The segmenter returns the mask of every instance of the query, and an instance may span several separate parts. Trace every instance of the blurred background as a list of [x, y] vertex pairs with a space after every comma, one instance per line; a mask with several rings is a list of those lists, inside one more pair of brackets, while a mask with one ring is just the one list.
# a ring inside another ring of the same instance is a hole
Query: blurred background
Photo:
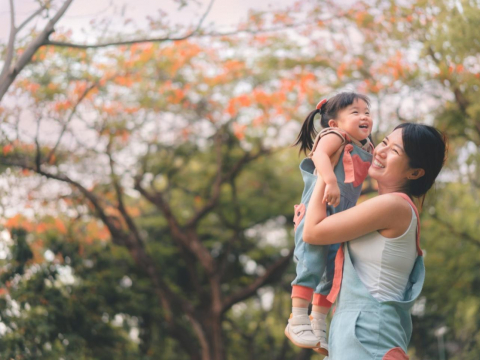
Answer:
[[[100, 0], [0, 0], [0, 359], [133, 359], [152, 360], [315, 359], [319, 354], [293, 347], [282, 334], [290, 311], [290, 282], [294, 279], [292, 206], [299, 202], [303, 184], [297, 167], [303, 156], [292, 145], [304, 119], [321, 99], [347, 89], [369, 95], [374, 122], [373, 139], [377, 143], [398, 124], [405, 121], [432, 124], [449, 136], [449, 159], [434, 188], [428, 194], [422, 213], [422, 245], [426, 253], [427, 278], [422, 295], [413, 308], [413, 335], [408, 353], [412, 360], [480, 359], [480, 180], [480, 39], [480, 3], [475, 0], [278, 1], [200, 0], [150, 1]], [[375, 184], [367, 180], [361, 200], [375, 194]]]

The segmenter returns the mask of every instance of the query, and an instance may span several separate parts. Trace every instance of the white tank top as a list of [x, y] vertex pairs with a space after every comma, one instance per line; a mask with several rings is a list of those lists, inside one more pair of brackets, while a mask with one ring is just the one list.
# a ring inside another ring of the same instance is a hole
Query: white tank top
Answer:
[[383, 236], [377, 231], [372, 232], [349, 242], [349, 249], [353, 265], [360, 279], [369, 291], [373, 297], [379, 301], [387, 301], [391, 300], [402, 301], [409, 277], [417, 257], [416, 238], [417, 218], [412, 207], [412, 219], [408, 228], [404, 234], [396, 238], [387, 238]]

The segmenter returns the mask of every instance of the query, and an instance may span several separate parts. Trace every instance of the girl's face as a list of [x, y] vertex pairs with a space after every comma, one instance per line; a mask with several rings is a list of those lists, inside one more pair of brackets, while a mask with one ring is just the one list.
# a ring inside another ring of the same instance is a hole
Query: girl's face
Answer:
[[330, 127], [337, 127], [345, 131], [354, 139], [358, 141], [365, 140], [370, 135], [372, 128], [372, 120], [370, 116], [370, 111], [368, 105], [362, 100], [356, 99], [352, 104], [338, 112], [336, 119], [332, 119], [328, 122]]
[[372, 178], [377, 180], [379, 187], [379, 192], [384, 193], [393, 191], [397, 191], [403, 188], [409, 179], [416, 179], [424, 174], [423, 169], [412, 169], [409, 165], [410, 160], [405, 151], [403, 146], [402, 129], [397, 129], [385, 138], [374, 150], [372, 164], [369, 170], [369, 174]]

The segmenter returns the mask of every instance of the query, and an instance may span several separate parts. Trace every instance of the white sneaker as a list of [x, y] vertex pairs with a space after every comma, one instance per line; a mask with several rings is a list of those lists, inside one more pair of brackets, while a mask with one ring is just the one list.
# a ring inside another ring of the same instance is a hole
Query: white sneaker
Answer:
[[328, 355], [328, 344], [326, 332], [326, 324], [325, 320], [320, 319], [316, 319], [312, 317], [311, 320], [311, 324], [313, 332], [320, 340], [320, 345], [319, 347], [314, 349], [314, 351], [318, 352], [324, 355]]
[[295, 317], [291, 314], [287, 325], [285, 329], [285, 335], [297, 346], [304, 348], [312, 348], [312, 349], [320, 347], [320, 339], [314, 334], [311, 323], [311, 318], [307, 315], [295, 316]]

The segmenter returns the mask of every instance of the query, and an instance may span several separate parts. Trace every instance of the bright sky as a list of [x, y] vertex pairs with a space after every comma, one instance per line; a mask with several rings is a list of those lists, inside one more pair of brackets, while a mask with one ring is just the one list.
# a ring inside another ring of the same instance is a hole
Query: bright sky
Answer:
[[[149, 15], [156, 15], [160, 9], [170, 14], [169, 18], [176, 22], [186, 24], [193, 23], [207, 8], [210, 1], [206, 0], [191, 1], [192, 5], [178, 11], [178, 5], [172, 0], [155, 1], [149, 0], [138, 0], [134, 2], [125, 0], [74, 0], [67, 11], [66, 15], [60, 20], [57, 26], [67, 29], [72, 29], [76, 33], [83, 28], [88, 31], [89, 23], [93, 18], [114, 17], [119, 17], [124, 13], [126, 17], [134, 19], [139, 25]], [[284, 4], [293, 4], [294, 0], [259, 1], [255, 0], [215, 0], [212, 8], [203, 24], [215, 23], [218, 28], [228, 30], [229, 26], [233, 26], [242, 20], [246, 20], [249, 9], [254, 8], [258, 10], [267, 10], [272, 2], [277, 6]], [[10, 23], [10, 13], [9, 0], [0, 0], [0, 42], [5, 42], [8, 38]], [[16, 24], [18, 25], [38, 8], [38, 4], [32, 0], [15, 0]], [[58, 5], [59, 0], [55, 0]]]
[[[122, 14], [134, 20], [139, 24], [149, 15], [157, 15], [159, 10], [163, 10], [169, 14], [168, 18], [176, 23], [189, 24], [195, 23], [208, 7], [210, 0], [189, 0], [191, 5], [178, 11], [178, 4], [173, 0], [154, 1], [150, 0], [137, 0], [133, 1], [127, 0], [74, 0], [67, 12], [56, 26], [65, 29], [71, 29], [76, 40], [83, 39], [75, 37], [80, 35], [80, 30], [84, 29], [88, 33], [91, 19], [109, 17], [120, 18]], [[292, 5], [298, 0], [215, 0], [212, 8], [203, 24], [214, 23], [217, 30], [222, 30], [226, 31], [230, 29], [241, 21], [246, 20], [249, 9], [262, 10], [269, 10], [272, 6], [279, 8], [288, 5]], [[8, 39], [10, 24], [10, 11], [9, 0], [0, 0], [0, 43], [5, 43]], [[34, 0], [14, 0], [17, 26], [38, 8], [38, 3]], [[338, 0], [338, 2], [348, 6], [357, 0]], [[64, 0], [54, 0], [58, 7]]]

